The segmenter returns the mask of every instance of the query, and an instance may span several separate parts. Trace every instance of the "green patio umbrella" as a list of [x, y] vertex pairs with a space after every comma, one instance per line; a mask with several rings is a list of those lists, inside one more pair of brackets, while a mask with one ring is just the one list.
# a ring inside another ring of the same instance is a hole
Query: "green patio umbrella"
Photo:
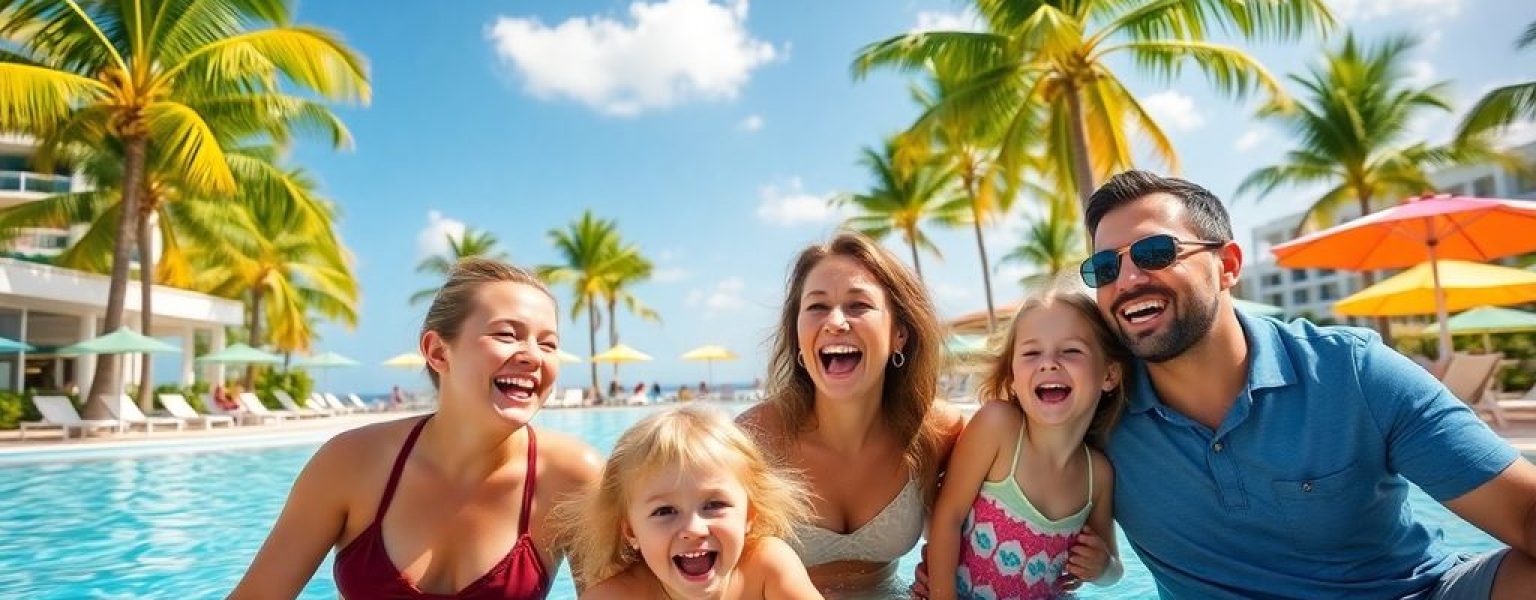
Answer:
[[35, 347], [22, 342], [0, 337], [0, 353], [11, 353], [35, 350]]
[[987, 350], [987, 336], [979, 334], [952, 334], [945, 340], [945, 348], [952, 355], [958, 357], [967, 357], [982, 353]]
[[276, 355], [265, 352], [242, 343], [238, 343], [194, 359], [197, 363], [226, 365], [233, 364], [277, 364], [282, 362], [282, 358]]
[[[1451, 335], [1482, 334], [1484, 351], [1491, 352], [1492, 347], [1490, 335], [1494, 333], [1532, 331], [1536, 331], [1536, 314], [1525, 311], [1489, 306], [1483, 306], [1468, 310], [1447, 319]], [[1438, 322], [1425, 327], [1421, 335], [1440, 335], [1441, 326]]]
[[57, 349], [57, 354], [68, 355], [101, 354], [162, 353], [180, 352], [180, 348], [153, 338], [145, 336], [125, 327], [108, 334]]
[[1233, 300], [1234, 307], [1249, 314], [1279, 318], [1284, 313], [1284, 309], [1280, 307], [1234, 297]]
[[[124, 326], [111, 333], [64, 347], [56, 351], [61, 355], [161, 353], [176, 353], [182, 351], [178, 347], [138, 333]], [[152, 404], [149, 398], [140, 398], [141, 408], [148, 409]], [[120, 383], [127, 384], [122, 372], [123, 365], [121, 360], [118, 364]], [[120, 389], [119, 394], [124, 393], [124, 389]]]
[[[333, 368], [358, 366], [360, 362], [333, 352], [327, 352], [307, 358], [296, 365], [308, 369], [318, 369], [322, 371], [322, 378], [326, 377], [326, 371]], [[323, 379], [321, 387], [328, 387]]]

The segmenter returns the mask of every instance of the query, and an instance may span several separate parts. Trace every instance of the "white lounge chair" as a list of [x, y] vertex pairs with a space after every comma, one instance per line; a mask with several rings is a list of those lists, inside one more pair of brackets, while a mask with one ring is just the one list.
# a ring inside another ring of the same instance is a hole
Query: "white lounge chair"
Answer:
[[311, 399], [311, 405], [319, 403], [330, 408], [338, 414], [349, 414], [355, 412], [354, 408], [343, 402], [335, 394], [327, 392], [322, 394], [320, 393], [312, 394]]
[[242, 392], [237, 397], [237, 401], [246, 411], [261, 418], [274, 417], [280, 422], [284, 419], [299, 419], [299, 414], [289, 410], [275, 410], [266, 408], [255, 392]]
[[626, 404], [632, 406], [640, 406], [649, 404], [648, 398], [642, 393], [637, 393], [629, 396], [626, 401]]
[[373, 412], [380, 409], [376, 405], [371, 405], [363, 400], [355, 393], [349, 393], [346, 398], [353, 408], [359, 411], [366, 412]]
[[127, 427], [121, 420], [93, 419], [87, 420], [80, 417], [72, 402], [65, 396], [33, 396], [32, 401], [42, 417], [42, 421], [20, 422], [20, 439], [25, 440], [28, 431], [39, 429], [59, 429], [66, 440], [70, 437], [69, 432], [74, 429], [83, 432], [98, 429], [111, 429], [121, 433]]
[[272, 395], [286, 410], [301, 417], [314, 417], [331, 416], [335, 414], [335, 411], [325, 408], [317, 407], [311, 402], [301, 406], [293, 397], [283, 390], [273, 390]]
[[562, 396], [558, 398], [558, 402], [554, 406], [565, 408], [581, 407], [585, 405], [585, 400], [583, 390], [579, 387], [567, 388]]
[[132, 398], [125, 394], [121, 394], [117, 396], [116, 402], [108, 402], [107, 406], [112, 415], [130, 426], [136, 426], [144, 428], [146, 434], [152, 433], [157, 425], [171, 427], [178, 431], [183, 430], [186, 424], [182, 419], [171, 417], [146, 416], [139, 408]]
[[226, 414], [202, 414], [195, 411], [181, 394], [168, 393], [157, 395], [160, 403], [170, 415], [189, 423], [201, 423], [203, 429], [211, 429], [213, 425], [222, 423], [230, 427], [235, 425], [234, 417]]

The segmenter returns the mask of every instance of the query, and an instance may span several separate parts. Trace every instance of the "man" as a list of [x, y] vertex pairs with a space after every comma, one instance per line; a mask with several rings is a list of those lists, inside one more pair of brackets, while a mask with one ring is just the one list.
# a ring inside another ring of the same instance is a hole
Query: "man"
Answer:
[[[1139, 360], [1127, 384], [1131, 401], [1107, 448], [1115, 467], [1115, 513], [1133, 548], [1153, 573], [1161, 596], [1181, 598], [1536, 598], [1536, 468], [1496, 435], [1427, 372], [1388, 347], [1371, 331], [1251, 317], [1234, 311], [1229, 289], [1237, 283], [1244, 259], [1223, 206], [1207, 189], [1185, 181], [1133, 170], [1116, 176], [1093, 194], [1084, 216], [1097, 253], [1084, 264], [1084, 280], [1095, 288], [1102, 314]], [[1452, 555], [1439, 542], [1439, 530], [1416, 519], [1406, 501], [1409, 482], [1510, 547], [1479, 556]]]

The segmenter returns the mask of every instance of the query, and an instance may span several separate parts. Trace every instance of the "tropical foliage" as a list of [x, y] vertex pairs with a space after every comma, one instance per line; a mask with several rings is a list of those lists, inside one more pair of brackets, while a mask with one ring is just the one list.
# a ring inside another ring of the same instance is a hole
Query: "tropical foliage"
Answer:
[[[1489, 92], [1478, 101], [1458, 127], [1458, 140], [1465, 141], [1488, 130], [1500, 128], [1522, 120], [1536, 120], [1536, 81], [1527, 81], [1500, 87]], [[1516, 43], [1517, 48], [1529, 48], [1536, 44], [1536, 20], [1529, 24]]]
[[999, 260], [999, 265], [1018, 264], [1027, 267], [1034, 267], [1034, 271], [1022, 277], [1018, 282], [1021, 287], [1028, 289], [1040, 286], [1064, 274], [1076, 272], [1085, 255], [1079, 233], [1078, 219], [1073, 198], [1069, 194], [1050, 199], [1047, 212], [1029, 221], [1025, 234], [1017, 246]]
[[919, 248], [941, 259], [941, 253], [922, 227], [927, 223], [952, 224], [959, 222], [970, 209], [968, 200], [960, 195], [953, 172], [942, 168], [934, 161], [899, 160], [900, 145], [898, 139], [888, 139], [880, 150], [865, 147], [859, 160], [873, 178], [873, 184], [867, 192], [841, 195], [833, 199], [834, 203], [855, 206], [859, 213], [849, 218], [845, 225], [875, 239], [882, 239], [896, 232], [910, 249], [914, 267], [919, 278], [923, 276]]
[[[452, 270], [457, 262], [465, 258], [478, 256], [499, 260], [507, 260], [507, 255], [496, 248], [498, 241], [494, 234], [487, 231], [480, 231], [467, 226], [459, 236], [446, 235], [448, 250], [447, 255], [437, 254], [423, 259], [416, 267], [416, 272], [431, 274], [446, 278]], [[417, 291], [409, 297], [408, 302], [413, 305], [432, 299], [440, 288], [432, 287]]]
[[[145, 203], [150, 187], [149, 170], [158, 169], [186, 193], [226, 198], [236, 191], [236, 175], [225, 156], [232, 145], [254, 137], [285, 145], [295, 133], [323, 133], [337, 147], [349, 143], [346, 130], [324, 105], [308, 97], [283, 92], [286, 84], [324, 100], [367, 102], [370, 90], [362, 59], [335, 36], [316, 28], [292, 24], [290, 5], [282, 0], [144, 0], [128, 2], [78, 0], [9, 0], [0, 7], [0, 82], [0, 130], [27, 133], [40, 140], [40, 155], [45, 164], [79, 145], [100, 147], [110, 141], [120, 146], [122, 157], [119, 215], [112, 235], [111, 276], [104, 329], [121, 326], [133, 243], [149, 241]], [[102, 357], [93, 378], [92, 399], [115, 387], [115, 361]]]

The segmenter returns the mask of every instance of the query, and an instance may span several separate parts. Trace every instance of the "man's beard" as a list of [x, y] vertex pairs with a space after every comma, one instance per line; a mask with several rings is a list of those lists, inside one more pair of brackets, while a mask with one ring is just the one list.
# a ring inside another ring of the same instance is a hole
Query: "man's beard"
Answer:
[[[1136, 357], [1149, 363], [1161, 363], [1177, 358], [1203, 339], [1212, 329], [1217, 316], [1218, 304], [1214, 297], [1203, 303], [1188, 295], [1178, 296], [1166, 288], [1153, 286], [1169, 298], [1169, 306], [1164, 310], [1173, 311], [1171, 322], [1161, 331], [1135, 338], [1130, 337], [1119, 315], [1115, 314], [1116, 332], [1121, 341]], [[1186, 299], [1190, 301], [1187, 310], [1179, 310], [1184, 308]]]

